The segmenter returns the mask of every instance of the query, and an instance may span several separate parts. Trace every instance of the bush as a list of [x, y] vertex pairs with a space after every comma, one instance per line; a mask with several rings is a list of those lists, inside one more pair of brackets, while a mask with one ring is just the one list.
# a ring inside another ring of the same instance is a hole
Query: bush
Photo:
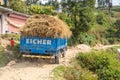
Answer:
[[0, 51], [0, 67], [2, 67], [6, 65], [9, 61], [9, 57], [8, 57], [7, 53], [2, 51], [1, 53]]
[[17, 59], [20, 52], [20, 44], [18, 43], [16, 43], [13, 50], [14, 55], [15, 59], [16, 57]]
[[20, 39], [20, 35], [18, 34], [5, 34], [1, 36], [3, 37], [1, 38], [9, 40], [12, 38], [16, 41], [19, 41]]
[[0, 44], [0, 52], [3, 52], [4, 50], [4, 49]]
[[72, 37], [68, 39], [68, 46], [74, 46], [78, 44], [79, 44], [79, 40], [77, 40], [77, 37], [76, 39], [73, 35]]
[[26, 7], [25, 3], [21, 0], [11, 0], [9, 4], [10, 4], [10, 8], [16, 11], [24, 13], [26, 12]]
[[[120, 34], [120, 19], [117, 19], [115, 23], [115, 28], [116, 26], [117, 32], [119, 32]], [[119, 37], [120, 37], [120, 36], [119, 35]]]
[[97, 43], [96, 38], [97, 37], [93, 34], [85, 33], [80, 33], [79, 37], [79, 41], [80, 43], [89, 45], [93, 46]]
[[[117, 54], [114, 54], [114, 52], [107, 50], [105, 51], [94, 51], [87, 54], [80, 53], [77, 58], [78, 63], [84, 68], [86, 68], [92, 71], [93, 71], [93, 72], [98, 74], [99, 80], [114, 80], [112, 79], [116, 80], [119, 80], [120, 78], [120, 72], [119, 67], [120, 69], [120, 63], [117, 59]], [[117, 75], [116, 73], [117, 71]]]
[[99, 69], [97, 73], [98, 73], [99, 79], [100, 80], [120, 80], [120, 70], [115, 68], [109, 68], [107, 69]]
[[34, 14], [47, 14], [51, 15], [55, 13], [53, 7], [51, 6], [47, 6], [35, 5], [30, 5], [28, 8], [28, 13], [33, 15]]
[[9, 45], [8, 44], [7, 49], [13, 51], [12, 59], [13, 58], [18, 58], [18, 56], [20, 52], [20, 44], [19, 43], [15, 43], [14, 47], [11, 49], [11, 45]]
[[91, 74], [93, 73], [89, 71], [84, 69], [81, 69], [80, 66], [75, 67], [77, 66], [71, 67], [63, 66], [59, 66], [55, 68], [53, 72], [54, 72], [55, 78], [54, 76], [54, 80], [97, 80], [97, 76], [93, 74]]
[[106, 14], [102, 12], [99, 12], [96, 17], [96, 22], [101, 25], [108, 26], [109, 26], [109, 24], [108, 19]]
[[69, 26], [71, 27], [69, 28], [73, 28], [74, 26], [74, 21], [71, 17], [70, 15], [63, 13], [59, 13], [58, 16], [61, 20], [65, 21], [68, 25]]
[[109, 43], [109, 41], [105, 38], [101, 38], [100, 40], [101, 44], [106, 45], [110, 44]]
[[112, 9], [112, 11], [120, 12], [120, 6], [114, 6]]

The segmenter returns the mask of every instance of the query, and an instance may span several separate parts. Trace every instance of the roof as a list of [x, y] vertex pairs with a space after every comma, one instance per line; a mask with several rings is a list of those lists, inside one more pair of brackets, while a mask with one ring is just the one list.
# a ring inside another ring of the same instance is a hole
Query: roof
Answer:
[[14, 11], [11, 13], [18, 15], [26, 17], [30, 17], [31, 15], [26, 14], [15, 11]]
[[0, 6], [0, 12], [4, 12], [2, 13], [9, 12], [7, 13], [14, 11], [11, 9]]
[[15, 11], [14, 11], [11, 9], [0, 6], [0, 12], [5, 13], [11, 13], [22, 16], [26, 17], [30, 17], [30, 15], [29, 15]]

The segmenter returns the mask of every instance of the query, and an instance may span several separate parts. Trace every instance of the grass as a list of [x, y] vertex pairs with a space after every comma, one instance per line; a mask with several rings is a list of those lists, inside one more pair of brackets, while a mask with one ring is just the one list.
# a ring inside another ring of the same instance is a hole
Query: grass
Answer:
[[86, 69], [82, 69], [79, 65], [73, 62], [72, 65], [74, 66], [60, 66], [56, 67], [53, 71], [54, 75], [54, 79], [52, 80], [97, 80], [98, 76], [97, 78], [97, 75], [93, 74], [93, 73]]
[[0, 44], [0, 67], [2, 67], [6, 65], [11, 59], [13, 59], [17, 58], [19, 51], [19, 40], [20, 36], [19, 35], [11, 34], [6, 34], [1, 36], [3, 37], [1, 38], [6, 39], [8, 40], [13, 37], [15, 41], [15, 45], [13, 49], [14, 50], [10, 50], [12, 49], [10, 47], [12, 46], [8, 45], [7, 47], [8, 51], [9, 49], [10, 51], [13, 51], [13, 55], [9, 55], [8, 53], [4, 51], [4, 49]]
[[113, 8], [112, 6], [112, 11], [120, 12], [120, 6], [114, 6]]
[[[56, 67], [53, 71], [54, 75], [54, 79], [52, 80], [119, 80], [120, 75], [119, 77], [120, 71], [119, 73], [120, 69], [119, 71], [120, 66], [120, 62], [118, 60], [116, 56], [117, 56], [117, 49], [120, 48], [120, 46], [117, 46], [110, 48], [105, 51], [101, 50], [103, 51], [99, 51], [93, 50], [93, 51], [86, 54], [83, 53], [83, 54], [80, 53], [79, 55], [77, 55], [75, 59], [72, 59], [72, 61], [71, 66], [60, 66]], [[84, 59], [80, 60], [77, 59], [77, 58], [81, 59], [79, 58], [81, 57]], [[82, 65], [84, 65], [85, 65], [83, 69]], [[93, 70], [89, 70], [90, 67]], [[80, 64], [81, 62], [82, 64], [81, 66]], [[101, 54], [103, 55], [98, 55]], [[81, 55], [83, 56], [79, 56]], [[88, 55], [90, 56], [87, 56]], [[87, 60], [89, 61], [86, 61]], [[85, 62], [82, 62], [83, 61]]]
[[20, 35], [18, 34], [4, 34], [3, 36], [2, 34], [2, 39], [5, 39], [10, 40], [12, 37], [15, 41], [19, 41], [20, 39]]
[[9, 59], [7, 55], [8, 54], [4, 52], [0, 52], [0, 67], [2, 67], [6, 65], [9, 61]]
[[53, 70], [53, 71], [55, 78], [54, 76], [54, 80], [64, 80], [66, 79], [62, 76], [64, 76], [65, 66], [59, 66], [57, 67]]
[[89, 52], [88, 54], [83, 53], [79, 53], [79, 54], [76, 59], [78, 62], [78, 63], [83, 69], [86, 68], [95, 73], [98, 75], [98, 80], [120, 80], [120, 69], [119, 71], [120, 67], [120, 59], [119, 61], [120, 55], [117, 54], [117, 49], [120, 48], [120, 46], [118, 46], [116, 47], [110, 48], [106, 50], [96, 51]]

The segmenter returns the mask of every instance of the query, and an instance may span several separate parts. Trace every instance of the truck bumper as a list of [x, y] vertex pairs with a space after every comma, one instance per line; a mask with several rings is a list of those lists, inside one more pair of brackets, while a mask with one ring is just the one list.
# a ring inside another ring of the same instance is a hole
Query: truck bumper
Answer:
[[25, 57], [34, 58], [54, 58], [54, 56], [48, 56], [36, 55], [28, 55], [24, 54], [21, 56]]

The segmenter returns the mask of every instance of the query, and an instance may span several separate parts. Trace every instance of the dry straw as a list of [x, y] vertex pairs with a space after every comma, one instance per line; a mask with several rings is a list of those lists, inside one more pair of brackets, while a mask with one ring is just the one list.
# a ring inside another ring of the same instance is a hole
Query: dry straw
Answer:
[[22, 36], [37, 36], [44, 37], [59, 38], [57, 37], [64, 38], [69, 38], [71, 35], [72, 34], [69, 27], [68, 27], [66, 23], [65, 23], [61, 20], [56, 17], [51, 16], [47, 15], [35, 15], [29, 18], [28, 19], [25, 24], [20, 30]]

